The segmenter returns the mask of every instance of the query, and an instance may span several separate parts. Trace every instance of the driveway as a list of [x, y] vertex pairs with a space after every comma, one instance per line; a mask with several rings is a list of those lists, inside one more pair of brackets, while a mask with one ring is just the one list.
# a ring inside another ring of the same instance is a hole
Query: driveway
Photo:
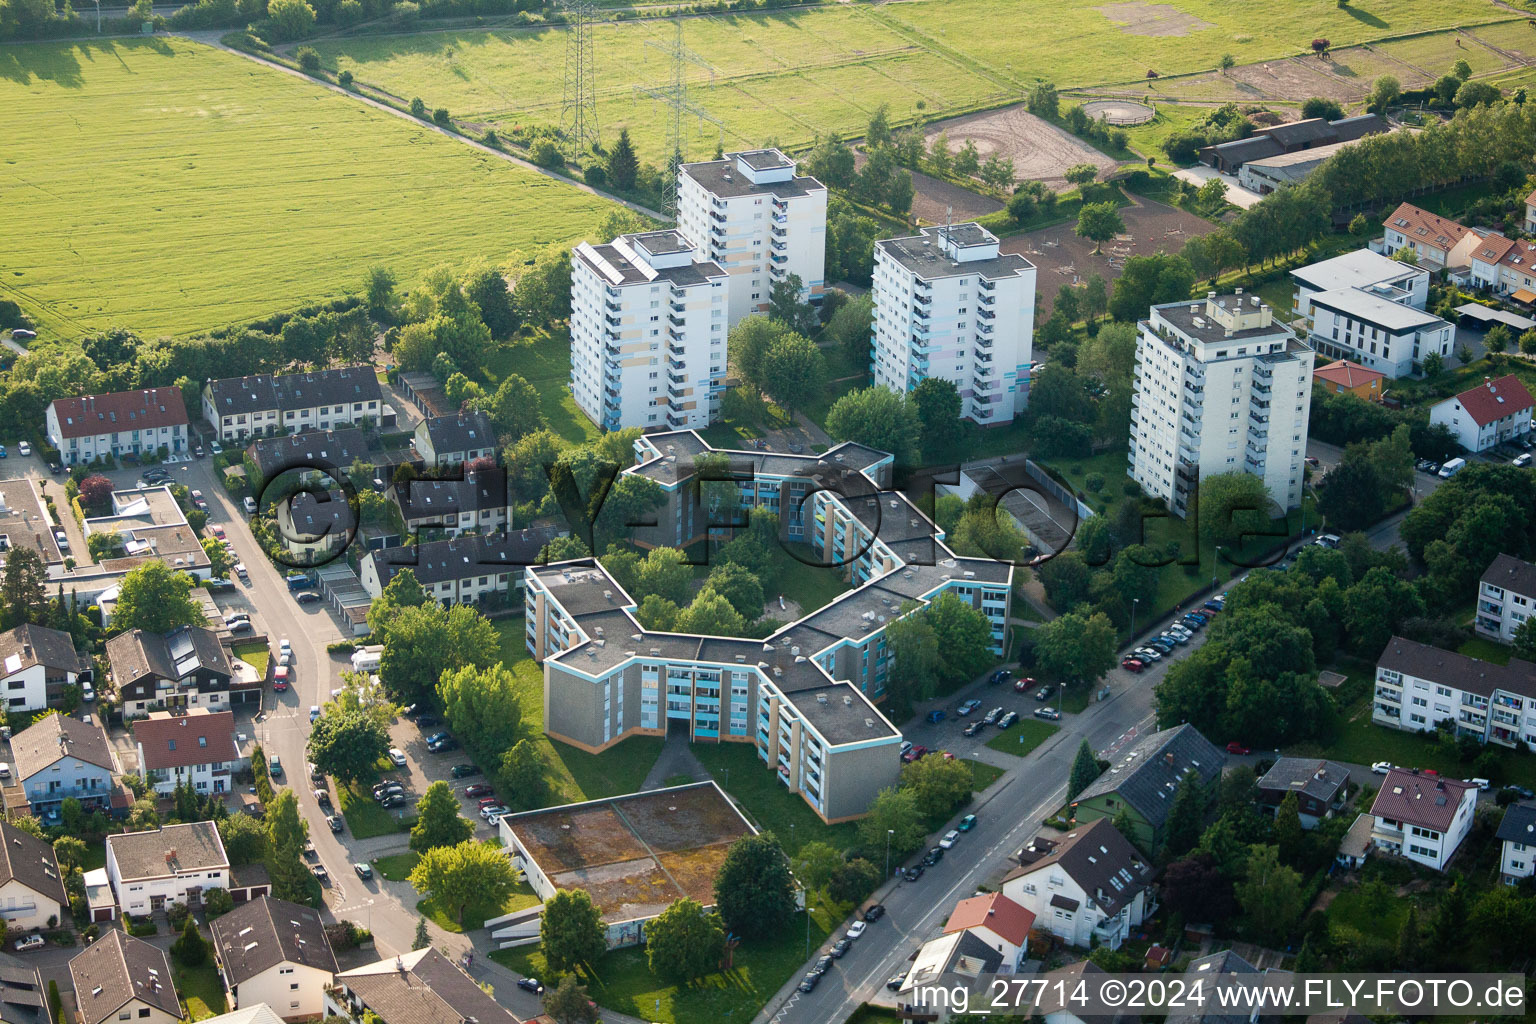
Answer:
[[1257, 204], [1263, 197], [1239, 184], [1237, 176], [1221, 173], [1203, 163], [1180, 169], [1173, 172], [1173, 176], [1193, 184], [1197, 187], [1212, 179], [1218, 179], [1227, 185], [1226, 199], [1229, 203], [1242, 209], [1247, 209]]

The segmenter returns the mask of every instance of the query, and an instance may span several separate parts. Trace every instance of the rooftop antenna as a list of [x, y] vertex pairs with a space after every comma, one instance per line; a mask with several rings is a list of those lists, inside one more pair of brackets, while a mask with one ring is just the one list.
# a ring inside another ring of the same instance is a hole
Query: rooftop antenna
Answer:
[[659, 50], [671, 59], [670, 81], [658, 87], [636, 86], [636, 91], [666, 104], [669, 109], [667, 122], [668, 172], [664, 177], [664, 210], [675, 217], [677, 212], [678, 168], [684, 157], [684, 112], [692, 114], [701, 122], [708, 121], [715, 125], [723, 149], [723, 122], [689, 100], [687, 93], [687, 66], [690, 62], [709, 71], [711, 83], [715, 80], [716, 70], [707, 60], [684, 45], [682, 19], [675, 19], [675, 37], [669, 44], [647, 39], [646, 44]]
[[564, 91], [562, 109], [562, 128], [573, 153], [599, 143], [599, 133], [595, 95], [595, 62], [593, 38], [593, 25], [595, 18], [595, 0], [560, 0], [568, 23], [564, 75]]

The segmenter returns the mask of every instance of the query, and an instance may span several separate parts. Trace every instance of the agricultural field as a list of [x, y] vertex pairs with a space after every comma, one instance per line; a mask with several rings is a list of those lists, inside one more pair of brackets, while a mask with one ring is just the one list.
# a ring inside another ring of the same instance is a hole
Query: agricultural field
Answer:
[[570, 243], [596, 227], [612, 205], [601, 199], [310, 83], [189, 40], [156, 38], [0, 47], [0, 222], [8, 227], [0, 297], [15, 299], [50, 333], [71, 335], [121, 324], [148, 336], [182, 334], [254, 318], [339, 294], [359, 284], [368, 266], [385, 263], [406, 283], [427, 267], [484, 257], [500, 262], [514, 250]]

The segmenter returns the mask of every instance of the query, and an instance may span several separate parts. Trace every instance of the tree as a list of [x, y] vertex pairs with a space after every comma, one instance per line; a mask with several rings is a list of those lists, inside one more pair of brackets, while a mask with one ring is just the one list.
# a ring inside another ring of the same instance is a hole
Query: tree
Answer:
[[1323, 37], [1313, 38], [1310, 45], [1312, 50], [1321, 57], [1326, 54], [1331, 44], [1330, 39]]
[[845, 861], [843, 853], [831, 844], [818, 840], [804, 844], [794, 856], [794, 872], [807, 890], [820, 889], [827, 885]]
[[583, 965], [594, 963], [606, 950], [606, 930], [599, 911], [586, 890], [577, 889], [560, 889], [545, 903], [540, 928], [543, 957], [552, 971], [569, 972]]
[[673, 628], [679, 632], [723, 636], [739, 636], [745, 634], [746, 622], [744, 616], [735, 609], [728, 600], [707, 584], [698, 593], [689, 605], [677, 614]]
[[1121, 276], [1116, 280], [1108, 310], [1116, 320], [1133, 323], [1145, 317], [1150, 306], [1161, 303], [1188, 300], [1196, 278], [1190, 264], [1180, 256], [1158, 253], [1150, 256], [1128, 258], [1123, 266]]
[[1368, 108], [1376, 112], [1383, 113], [1391, 106], [1397, 102], [1401, 95], [1401, 85], [1397, 78], [1389, 75], [1383, 75], [1376, 78], [1367, 99]]
[[823, 338], [838, 347], [855, 366], [865, 366], [869, 364], [873, 315], [873, 300], [868, 294], [851, 298], [834, 313], [823, 329]]
[[472, 838], [475, 825], [461, 815], [459, 798], [446, 781], [438, 780], [432, 783], [416, 804], [418, 818], [410, 833], [409, 848], [419, 854], [434, 848], [455, 846]]
[[480, 310], [481, 318], [495, 339], [509, 339], [519, 326], [520, 319], [512, 301], [511, 291], [506, 277], [501, 271], [489, 266], [480, 266], [471, 270], [465, 284], [465, 294]]
[[811, 152], [806, 163], [806, 173], [815, 177], [831, 188], [847, 189], [854, 179], [856, 171], [856, 161], [852, 149], [834, 134], [823, 138], [818, 138], [817, 145]]
[[762, 584], [758, 577], [746, 567], [735, 563], [723, 562], [711, 570], [707, 582], [707, 587], [726, 599], [734, 610], [748, 623], [763, 615], [764, 595]]
[[1176, 859], [1191, 851], [1199, 840], [1203, 830], [1208, 794], [1198, 774], [1191, 770], [1179, 782], [1165, 824], [1164, 858], [1168, 860]]
[[116, 632], [139, 628], [149, 633], [163, 634], [183, 625], [204, 624], [205, 617], [200, 607], [191, 597], [192, 577], [185, 573], [174, 570], [166, 563], [157, 559], [145, 563], [129, 571], [120, 582], [118, 602], [111, 625]]
[[879, 885], [881, 878], [881, 869], [867, 858], [855, 857], [842, 865], [834, 874], [827, 887], [828, 895], [835, 901], [849, 903], [859, 903]]
[[374, 316], [382, 319], [391, 314], [396, 300], [395, 290], [397, 285], [397, 280], [392, 272], [386, 267], [376, 265], [368, 270], [364, 284], [365, 298], [370, 311]]
[[1041, 673], [1084, 684], [1097, 679], [1116, 665], [1118, 634], [1108, 616], [1101, 612], [1095, 612], [1090, 615], [1077, 612], [1068, 612], [1034, 630], [1034, 654]]
[[1305, 836], [1299, 813], [1299, 801], [1295, 792], [1287, 792], [1277, 809], [1274, 824], [1274, 839], [1282, 860], [1295, 863], [1304, 850]]
[[105, 510], [110, 508], [114, 485], [110, 479], [100, 474], [93, 474], [85, 477], [79, 482], [78, 491], [82, 506], [88, 510]]
[[466, 907], [471, 904], [496, 908], [501, 907], [516, 885], [517, 874], [504, 850], [487, 843], [466, 840], [454, 846], [432, 848], [423, 852], [408, 879], [418, 893], [431, 896], [441, 908], [453, 912], [457, 921], [462, 924]]
[[444, 710], [445, 719], [459, 739], [472, 751], [491, 753], [508, 749], [516, 742], [521, 725], [522, 708], [517, 691], [516, 677], [502, 664], [494, 664], [484, 670], [467, 665], [454, 671], [444, 671], [438, 683], [438, 696]]
[[515, 373], [509, 373], [499, 386], [490, 402], [488, 412], [502, 446], [511, 446], [546, 425], [538, 403], [538, 393], [527, 380]]
[[270, 0], [267, 4], [267, 16], [274, 29], [276, 38], [283, 41], [303, 38], [311, 32], [316, 20], [315, 10], [304, 0]]
[[1507, 351], [1512, 341], [1512, 336], [1508, 327], [1503, 324], [1495, 324], [1485, 333], [1485, 344], [1488, 351], [1501, 353]]
[[938, 651], [940, 681], [954, 688], [969, 682], [986, 669], [993, 659], [990, 620], [975, 607], [951, 592], [946, 591], [933, 601], [920, 613], [932, 627]]
[[1481, 105], [1493, 106], [1502, 102], [1502, 94], [1499, 88], [1491, 83], [1480, 81], [1469, 81], [1463, 83], [1458, 89], [1453, 102], [1458, 108], [1469, 108]]
[[1075, 755], [1070, 772], [1067, 799], [1071, 801], [1101, 775], [1101, 769], [1088, 743], [1084, 739]]
[[1451, 72], [1459, 81], [1464, 82], [1470, 79], [1472, 73], [1472, 69], [1468, 61], [1463, 58], [1458, 58], [1452, 65]]
[[1229, 546], [1239, 543], [1244, 536], [1261, 534], [1269, 526], [1271, 502], [1262, 478], [1241, 472], [1232, 472], [1204, 477], [1199, 482], [1197, 511], [1199, 532], [1203, 541]]
[[801, 298], [804, 288], [803, 280], [796, 274], [791, 273], [772, 283], [769, 290], [769, 318], [776, 320], [798, 333], [807, 335], [815, 331], [818, 325], [817, 309]]
[[639, 161], [628, 133], [627, 128], [623, 128], [608, 157], [606, 170], [608, 178], [615, 188], [621, 191], [631, 191], [635, 189], [639, 165]]
[[691, 899], [682, 897], [646, 925], [647, 962], [652, 973], [680, 984], [689, 983], [718, 968], [724, 950], [725, 934], [716, 915], [706, 913], [702, 905]]
[[839, 397], [832, 405], [826, 417], [826, 430], [834, 441], [851, 441], [892, 453], [898, 462], [909, 464], [915, 461], [921, 435], [921, 425], [916, 408], [905, 395], [876, 386], [851, 391]]
[[499, 778], [502, 790], [517, 809], [533, 809], [543, 806], [548, 798], [548, 768], [536, 745], [530, 739], [522, 739], [503, 753], [500, 764]]
[[767, 352], [763, 368], [766, 383], [772, 387], [758, 389], [772, 395], [782, 407], [788, 410], [801, 409], [824, 390], [827, 373], [825, 358], [815, 344], [801, 334], [791, 333], [778, 337]]
[[216, 537], [206, 537], [201, 540], [200, 544], [210, 563], [210, 571], [213, 576], [227, 578], [230, 571], [236, 563], [235, 557], [229, 548], [226, 542]]
[[54, 840], [53, 847], [60, 866], [67, 876], [75, 867], [83, 867], [87, 849], [84, 841], [72, 835], [66, 835]]
[[546, 1014], [558, 1024], [597, 1024], [600, 1014], [585, 987], [579, 984], [574, 974], [566, 974], [553, 989], [547, 989], [543, 998], [543, 1007]]
[[1512, 644], [1516, 655], [1522, 659], [1529, 661], [1536, 661], [1536, 616], [1530, 616], [1516, 628], [1512, 636]]
[[940, 662], [940, 656], [937, 639], [932, 626], [923, 615], [910, 614], [889, 623], [886, 629], [886, 641], [890, 658], [890, 666], [887, 678], [887, 692], [898, 704], [927, 699], [935, 695]]
[[17, 545], [7, 552], [0, 581], [0, 623], [6, 631], [22, 624], [39, 622], [47, 603], [45, 588], [46, 569], [38, 552], [24, 545]]
[[1125, 225], [1113, 202], [1086, 204], [1080, 209], [1075, 231], [1078, 236], [1086, 238], [1095, 242], [1094, 254], [1100, 254], [1104, 242], [1125, 231]]
[[784, 925], [795, 911], [792, 879], [787, 858], [781, 845], [771, 832], [741, 837], [730, 847], [716, 877], [714, 889], [717, 910], [732, 933], [750, 937], [771, 934]]
[[1297, 923], [1304, 908], [1301, 876], [1294, 870], [1281, 864], [1277, 848], [1265, 845], [1253, 845], [1250, 849], [1245, 879], [1235, 887], [1236, 897], [1249, 925], [1257, 936], [1269, 942], [1283, 944]]
[[857, 834], [860, 848], [871, 856], [882, 855], [887, 848], [888, 833], [890, 855], [899, 859], [922, 845], [927, 830], [913, 794], [896, 788], [887, 788], [881, 790], [870, 804], [866, 816], [857, 822]]
[[428, 605], [402, 608], [389, 620], [383, 631], [380, 676], [390, 693], [403, 703], [418, 703], [427, 700], [434, 692], [436, 683], [444, 671], [454, 671], [467, 666], [484, 668], [498, 661], [499, 640], [494, 627], [470, 605], [456, 605], [447, 610], [433, 603]]
[[217, 827], [231, 865], [243, 865], [261, 862], [265, 858], [270, 840], [269, 830], [260, 820], [244, 814], [236, 814], [219, 821]]
[[419, 583], [412, 568], [401, 568], [381, 591], [380, 596], [371, 602], [367, 615], [369, 629], [375, 633], [382, 633], [398, 609], [408, 607], [419, 607], [429, 602], [429, 596]]
[[956, 174], [962, 177], [974, 176], [980, 167], [980, 155], [974, 139], [968, 138], [956, 156], [954, 163], [954, 169]]
[[1304, 102], [1301, 109], [1301, 118], [1306, 119], [1322, 118], [1329, 120], [1338, 120], [1344, 118], [1344, 113], [1339, 103], [1331, 98], [1321, 97], [1312, 97]]
[[413, 938], [412, 947], [413, 951], [427, 948], [431, 943], [426, 917], [419, 917]]
[[926, 757], [905, 765], [901, 769], [901, 789], [913, 795], [919, 813], [930, 821], [941, 820], [963, 801], [969, 798], [974, 780], [970, 767], [963, 762], [939, 757]]
[[1084, 281], [1080, 301], [1081, 311], [1085, 317], [1092, 321], [1104, 315], [1108, 308], [1109, 295], [1106, 280], [1100, 274], [1091, 274]]
[[1053, 120], [1059, 116], [1059, 97], [1056, 87], [1052, 83], [1040, 81], [1034, 84], [1031, 88], [1026, 99], [1026, 105], [1029, 112], [1048, 120]]
[[298, 811], [296, 795], [292, 789], [282, 788], [266, 807], [270, 847], [270, 855], [265, 863], [272, 881], [272, 894], [275, 898], [309, 904], [314, 880], [303, 860], [304, 847], [308, 837], [308, 826]]
[[921, 431], [921, 446], [928, 459], [939, 459], [951, 453], [959, 442], [963, 432], [961, 417], [961, 400], [958, 390], [951, 381], [940, 377], [929, 377], [922, 380], [912, 391], [910, 401], [915, 408]]
[[678, 604], [688, 601], [692, 586], [692, 568], [681, 551], [675, 548], [659, 547], [651, 550], [639, 565], [636, 582], [639, 594], [659, 596]]
[[340, 783], [347, 784], [371, 776], [379, 759], [386, 755], [390, 745], [389, 731], [377, 717], [358, 710], [343, 710], [329, 703], [312, 725], [307, 747], [308, 759], [320, 770], [335, 777]]
[[184, 926], [180, 938], [173, 943], [170, 951], [179, 963], [186, 967], [198, 967], [207, 961], [207, 944], [198, 931], [195, 919], [189, 913]]

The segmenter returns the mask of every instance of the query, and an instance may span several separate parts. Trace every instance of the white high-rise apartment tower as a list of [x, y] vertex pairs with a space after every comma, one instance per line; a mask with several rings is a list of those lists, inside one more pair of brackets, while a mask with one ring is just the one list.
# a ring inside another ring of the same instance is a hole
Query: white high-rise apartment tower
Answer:
[[693, 242], [675, 230], [662, 230], [621, 236], [608, 245], [579, 244], [573, 252], [571, 339], [571, 388], [578, 407], [607, 432], [629, 427], [680, 429], [706, 427], [717, 417], [726, 364], [727, 273], [713, 262], [695, 260]]
[[1245, 296], [1240, 290], [1235, 294], [1154, 306], [1139, 326], [1128, 471], [1148, 495], [1164, 498], [1175, 515], [1185, 516], [1196, 495], [1200, 476], [1244, 471], [1262, 478], [1272, 500], [1284, 510], [1301, 504], [1314, 354], [1287, 326], [1273, 319], [1272, 310], [1255, 295]]
[[1030, 378], [1036, 278], [1036, 267], [1020, 255], [1000, 254], [998, 238], [975, 223], [925, 228], [921, 234], [876, 242], [873, 279], [874, 314], [874, 383], [899, 392], [908, 392], [929, 376], [953, 381], [962, 398], [962, 416], [982, 425], [1005, 425], [1026, 408]]
[[697, 245], [696, 259], [712, 261], [730, 274], [728, 319], [731, 327], [750, 314], [766, 311], [771, 285], [793, 273], [800, 278], [803, 300], [819, 303], [824, 290], [827, 200], [827, 188], [813, 177], [795, 176], [796, 163], [776, 148], [727, 154], [720, 160], [679, 165], [677, 228]]

